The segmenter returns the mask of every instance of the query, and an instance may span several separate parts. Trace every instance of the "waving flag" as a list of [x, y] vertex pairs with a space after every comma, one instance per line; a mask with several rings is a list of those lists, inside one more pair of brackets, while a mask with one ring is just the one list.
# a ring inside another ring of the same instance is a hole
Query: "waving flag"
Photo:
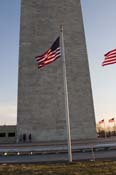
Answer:
[[104, 123], [104, 119], [100, 121], [99, 120], [99, 124], [100, 124]]
[[107, 65], [116, 63], [116, 49], [112, 50], [105, 54], [104, 57], [105, 57], [103, 62], [102, 65], [102, 66], [106, 66]]
[[52, 45], [46, 52], [41, 55], [35, 57], [38, 65], [38, 68], [41, 68], [48, 64], [52, 63], [54, 61], [61, 56], [60, 41], [60, 37], [58, 37]]
[[109, 119], [109, 123], [114, 122], [114, 118], [110, 118], [112, 119]]

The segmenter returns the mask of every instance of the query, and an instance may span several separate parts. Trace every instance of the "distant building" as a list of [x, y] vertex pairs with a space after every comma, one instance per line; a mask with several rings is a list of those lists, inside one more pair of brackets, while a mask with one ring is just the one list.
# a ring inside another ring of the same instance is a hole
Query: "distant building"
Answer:
[[16, 125], [2, 125], [4, 126], [0, 126], [0, 144], [3, 143], [16, 143]]

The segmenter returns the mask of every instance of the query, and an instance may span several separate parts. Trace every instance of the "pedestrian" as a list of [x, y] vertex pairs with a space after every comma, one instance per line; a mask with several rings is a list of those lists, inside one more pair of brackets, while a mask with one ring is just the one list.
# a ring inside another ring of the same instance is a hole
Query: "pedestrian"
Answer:
[[29, 141], [30, 143], [32, 138], [31, 134], [31, 132], [28, 137]]
[[23, 142], [26, 142], [26, 134], [23, 134]]

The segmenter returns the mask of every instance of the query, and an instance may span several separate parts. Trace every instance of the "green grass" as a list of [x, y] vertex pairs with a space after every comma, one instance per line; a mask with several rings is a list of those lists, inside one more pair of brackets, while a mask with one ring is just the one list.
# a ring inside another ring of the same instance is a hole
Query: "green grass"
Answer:
[[78, 162], [70, 164], [63, 163], [49, 164], [12, 164], [6, 164], [0, 165], [0, 175], [116, 175], [116, 161], [97, 161], [95, 162]]

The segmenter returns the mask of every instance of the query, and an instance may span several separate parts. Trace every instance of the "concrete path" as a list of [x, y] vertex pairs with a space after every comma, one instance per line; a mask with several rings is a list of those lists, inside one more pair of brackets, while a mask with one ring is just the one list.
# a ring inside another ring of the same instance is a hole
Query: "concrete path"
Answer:
[[[49, 154], [43, 155], [45, 154], [41, 155], [23, 155], [15, 156], [17, 155], [11, 156], [0, 156], [0, 163], [36, 163], [51, 162], [68, 161], [68, 158], [67, 153], [64, 153], [60, 154]], [[115, 159], [116, 161], [116, 151], [102, 151], [98, 152], [95, 152], [94, 158], [91, 152], [78, 153], [74, 153], [73, 156], [73, 161], [80, 161], [85, 160], [94, 161], [96, 159], [102, 159], [106, 160], [107, 159], [113, 160]]]
[[[15, 144], [1, 144], [0, 147], [0, 163], [34, 163], [45, 162], [64, 161], [68, 161], [67, 148], [66, 142], [62, 143], [57, 143], [53, 142], [55, 143], [35, 143]], [[73, 156], [73, 160], [85, 160], [104, 159], [116, 159], [116, 139], [109, 140], [109, 139], [100, 139], [92, 141], [87, 141], [81, 142], [77, 141], [73, 142], [72, 146]]]

